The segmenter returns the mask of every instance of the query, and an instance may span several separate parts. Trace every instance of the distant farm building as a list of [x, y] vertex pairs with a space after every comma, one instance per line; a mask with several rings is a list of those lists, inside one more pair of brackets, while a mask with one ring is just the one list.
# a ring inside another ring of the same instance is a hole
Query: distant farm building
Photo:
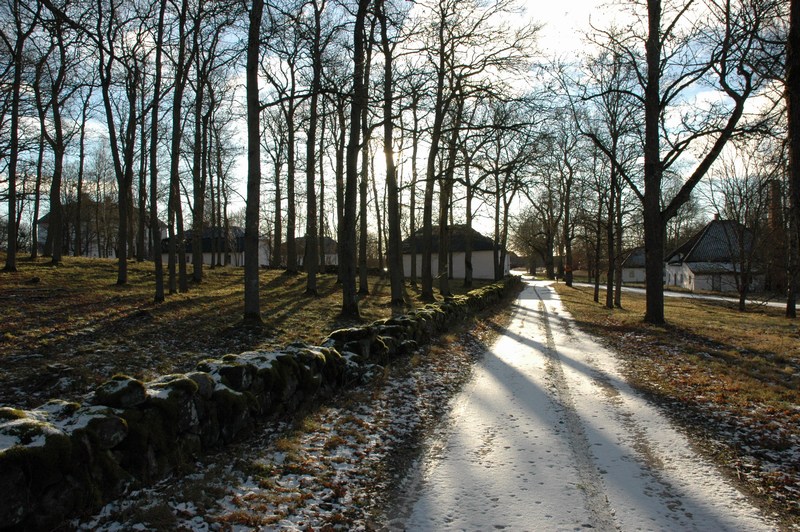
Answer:
[[625, 257], [622, 264], [622, 283], [644, 283], [646, 279], [645, 270], [645, 248], [642, 246], [630, 250]]
[[[495, 276], [494, 265], [494, 251], [495, 245], [493, 240], [464, 225], [455, 225], [450, 227], [450, 240], [449, 251], [452, 268], [452, 277], [456, 279], [464, 278], [466, 271], [465, 262], [467, 238], [471, 240], [473, 275], [474, 279], [494, 280]], [[412, 237], [402, 241], [403, 264], [404, 274], [408, 277], [411, 272], [411, 259], [412, 253], [416, 253], [416, 275], [421, 277], [422, 267], [423, 232], [420, 228], [415, 234], [412, 247]], [[438, 275], [439, 263], [439, 228], [434, 226], [433, 231], [431, 270], [434, 277]], [[501, 275], [507, 275], [510, 270], [510, 256], [506, 254]]]
[[[742, 266], [752, 251], [754, 244], [752, 233], [736, 221], [726, 220], [713, 220], [696, 234], [666, 257], [666, 284], [694, 291], [701, 290], [732, 292], [738, 290], [737, 278], [741, 278]], [[764, 274], [753, 275], [749, 290], [760, 290], [763, 286]]]
[[[327, 236], [322, 238], [323, 242], [324, 256], [324, 266], [334, 266], [338, 265], [338, 243], [333, 239]], [[303, 267], [306, 250], [306, 237], [296, 237], [295, 244], [297, 263], [299, 267]], [[286, 267], [287, 247], [285, 242], [281, 244], [281, 255], [283, 263], [282, 266]], [[319, 238], [317, 244], [317, 252], [319, 257]]]
[[[65, 202], [62, 206], [61, 226], [62, 230], [62, 252], [71, 255], [77, 254], [91, 258], [117, 258], [119, 230], [119, 209], [118, 204], [107, 199], [99, 202], [94, 200], [87, 194], [82, 194], [80, 205], [75, 199]], [[37, 244], [39, 251], [43, 252], [47, 241], [51, 220], [51, 213], [48, 212], [37, 220]], [[138, 241], [139, 219], [139, 209], [133, 206], [129, 220], [129, 227], [133, 246], [128, 251], [133, 252]], [[149, 256], [152, 249], [152, 237], [149, 214], [145, 213], [144, 221], [145, 233], [145, 254]], [[166, 232], [166, 225], [160, 221], [162, 234]], [[81, 245], [79, 253], [75, 253], [77, 244]], [[78, 214], [80, 214], [80, 223], [78, 223]]]
[[[201, 240], [202, 250], [202, 260], [204, 265], [222, 265], [243, 266], [245, 250], [244, 238], [245, 234], [243, 228], [236, 226], [231, 226], [227, 232], [223, 228], [217, 227], [204, 229]], [[269, 256], [270, 247], [268, 242], [264, 239], [259, 239], [259, 266], [269, 266]], [[193, 230], [186, 230], [184, 234], [184, 251], [187, 262], [191, 262], [193, 253]], [[162, 258], [166, 263], [169, 243], [169, 238], [163, 238], [162, 243]]]

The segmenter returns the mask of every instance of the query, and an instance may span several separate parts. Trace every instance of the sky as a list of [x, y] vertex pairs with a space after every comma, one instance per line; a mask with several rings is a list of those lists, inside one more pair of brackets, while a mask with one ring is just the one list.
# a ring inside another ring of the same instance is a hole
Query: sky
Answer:
[[551, 53], [564, 54], [579, 52], [583, 47], [583, 32], [590, 30], [590, 20], [596, 24], [604, 18], [601, 8], [604, 0], [564, 0], [556, 1], [526, 0], [526, 5], [529, 15], [535, 20], [544, 24], [541, 31], [539, 44], [546, 55]]

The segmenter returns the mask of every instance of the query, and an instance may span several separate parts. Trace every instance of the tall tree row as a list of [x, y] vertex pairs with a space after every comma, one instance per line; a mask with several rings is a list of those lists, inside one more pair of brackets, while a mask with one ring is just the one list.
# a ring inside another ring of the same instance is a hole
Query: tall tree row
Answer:
[[[639, 218], [647, 259], [647, 322], [663, 323], [663, 260], [668, 230], [730, 143], [770, 127], [747, 103], [777, 79], [785, 81], [791, 143], [795, 52], [791, 35], [784, 62], [780, 2], [650, 0], [617, 6], [631, 24], [596, 29], [589, 43], [595, 52], [581, 65], [560, 67], [556, 83], [533, 81], [538, 26], [519, 23], [518, 1], [424, 0], [411, 5], [395, 0], [263, 0], [205, 3], [196, 1], [42, 0], [27, 4], [4, 0], [0, 33], [3, 87], [0, 110], [0, 159], [7, 184], [8, 242], [6, 269], [15, 270], [21, 212], [35, 227], [47, 207], [48, 253], [55, 265], [69, 249], [78, 255], [89, 242], [101, 247], [99, 231], [90, 237], [82, 217], [100, 219], [101, 205], [112, 204], [118, 235], [106, 243], [118, 260], [117, 283], [126, 284], [128, 258], [153, 256], [156, 272], [155, 300], [190, 288], [186, 245], [191, 246], [191, 281], [203, 281], [204, 235], [212, 235], [212, 266], [225, 263], [230, 235], [229, 204], [236, 199], [235, 173], [244, 175], [245, 322], [260, 322], [259, 271], [267, 254], [260, 249], [269, 241], [269, 263], [292, 274], [306, 270], [306, 294], [316, 296], [319, 267], [326, 265], [326, 234], [336, 233], [343, 316], [359, 317], [358, 299], [366, 295], [369, 258], [382, 270], [385, 246], [393, 306], [405, 303], [404, 278], [420, 279], [422, 299], [450, 296], [454, 266], [450, 246], [453, 227], [465, 228], [464, 285], [472, 284], [472, 227], [480, 216], [493, 227], [495, 277], [503, 275], [514, 212], [527, 212], [528, 245], [542, 255], [549, 276], [564, 275], [571, 284], [575, 247], [592, 248], [594, 274], [605, 269], [608, 307], [620, 306], [621, 252], [637, 235], [628, 226]], [[789, 180], [790, 280], [797, 270], [796, 187]], [[163, 236], [167, 244], [167, 279], [160, 261]], [[403, 251], [410, 251], [410, 271], [404, 272]], [[246, 165], [236, 165], [238, 154], [246, 152]]]

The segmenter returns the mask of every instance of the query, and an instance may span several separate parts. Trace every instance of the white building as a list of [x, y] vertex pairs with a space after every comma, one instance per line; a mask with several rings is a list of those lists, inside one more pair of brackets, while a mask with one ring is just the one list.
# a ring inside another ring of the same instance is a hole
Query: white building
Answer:
[[[450, 227], [450, 244], [449, 255], [452, 261], [452, 279], [464, 279], [466, 274], [465, 253], [468, 236], [471, 242], [473, 279], [494, 280], [495, 276], [494, 261], [494, 241], [472, 229], [467, 230], [466, 225], [455, 225]], [[422, 229], [415, 232], [413, 240], [413, 249], [416, 253], [416, 275], [420, 278], [422, 270], [422, 258], [423, 238]], [[434, 277], [438, 275], [439, 263], [438, 243], [439, 237], [439, 228], [435, 225], [433, 232], [431, 270]], [[412, 238], [408, 238], [402, 242], [404, 275], [409, 278], [411, 272]], [[507, 275], [510, 271], [510, 256], [506, 252], [503, 268], [502, 275]]]
[[[748, 260], [754, 243], [752, 233], [737, 222], [729, 220], [713, 220], [689, 240], [667, 256], [665, 262], [666, 284], [696, 291], [700, 290], [726, 292], [738, 292], [738, 281], [741, 277], [744, 263]], [[749, 290], [756, 291], [763, 288], [764, 275], [752, 270]]]
[[637, 247], [629, 252], [623, 261], [622, 266], [622, 284], [639, 283], [644, 283], [646, 279], [645, 268], [645, 247]]
[[[229, 258], [227, 263], [233, 266], [244, 266], [244, 229], [237, 226], [231, 226], [227, 233], [220, 227], [204, 229], [202, 237], [202, 259], [204, 265], [226, 265], [226, 254]], [[269, 242], [261, 237], [259, 241], [259, 266], [269, 266], [270, 250]], [[192, 263], [193, 241], [193, 230], [184, 231], [185, 243], [184, 253], [185, 251], [187, 263]], [[166, 262], [168, 255], [169, 238], [163, 238], [162, 243], [162, 260]]]

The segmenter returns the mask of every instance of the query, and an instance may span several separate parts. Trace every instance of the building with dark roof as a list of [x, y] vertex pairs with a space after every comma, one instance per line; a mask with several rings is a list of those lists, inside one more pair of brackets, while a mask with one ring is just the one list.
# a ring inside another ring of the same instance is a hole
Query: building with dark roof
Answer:
[[[473, 279], [495, 279], [494, 266], [494, 253], [495, 243], [492, 239], [465, 225], [454, 225], [449, 227], [450, 239], [449, 252], [452, 262], [452, 278], [464, 278], [466, 273], [465, 262], [467, 242], [469, 238], [472, 254]], [[417, 256], [416, 260], [417, 276], [421, 276], [423, 243], [423, 231], [420, 229], [415, 232], [413, 239], [409, 237], [402, 242], [403, 266], [405, 275], [410, 277], [411, 269], [411, 257], [414, 252]], [[433, 226], [433, 232], [431, 269], [434, 276], [438, 275], [439, 261], [439, 226]], [[502, 275], [507, 275], [510, 270], [510, 256], [506, 254]]]
[[[715, 219], [684, 243], [665, 257], [666, 284], [693, 290], [706, 290], [726, 292], [731, 291], [738, 291], [738, 283], [745, 263], [751, 255], [754, 243], [752, 233], [746, 228], [736, 221]], [[758, 290], [763, 283], [763, 275], [753, 275], [750, 290]]]
[[[329, 236], [321, 237], [323, 243], [324, 257], [324, 266], [338, 266], [338, 242]], [[295, 237], [295, 242], [297, 265], [302, 267], [304, 264], [306, 249], [306, 236]], [[288, 247], [285, 241], [281, 245], [281, 255], [283, 264], [280, 265], [285, 267], [287, 258]], [[319, 254], [319, 247], [320, 237], [318, 237], [317, 243], [318, 249], [317, 253]]]
[[[234, 266], [244, 266], [244, 229], [238, 226], [229, 226], [227, 233], [223, 227], [211, 227], [203, 229], [201, 240], [203, 264], [212, 265], [230, 264]], [[259, 242], [259, 265], [264, 266], [269, 266], [270, 247], [268, 242], [262, 238]], [[189, 229], [184, 232], [184, 252], [188, 262], [192, 262], [193, 244], [193, 230]], [[169, 238], [162, 238], [162, 252], [165, 261], [169, 245]]]
[[641, 246], [629, 251], [625, 257], [622, 264], [622, 283], [644, 283], [646, 279], [645, 256], [645, 248]]

